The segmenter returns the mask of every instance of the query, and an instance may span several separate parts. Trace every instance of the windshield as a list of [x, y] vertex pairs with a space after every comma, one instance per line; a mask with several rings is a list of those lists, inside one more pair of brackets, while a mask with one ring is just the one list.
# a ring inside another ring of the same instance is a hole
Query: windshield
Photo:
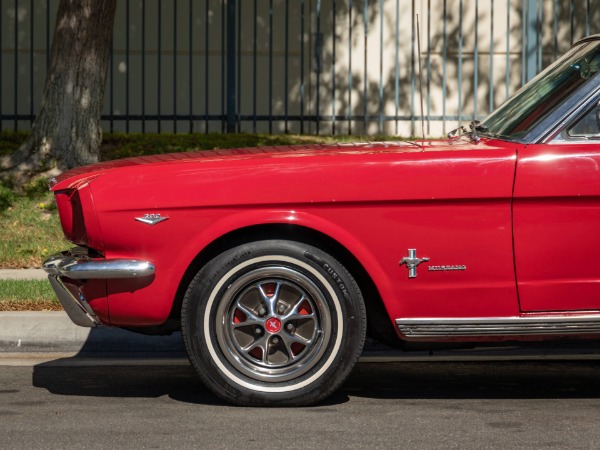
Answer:
[[577, 46], [572, 49], [564, 56], [539, 74], [491, 114], [482, 124], [485, 132], [495, 136], [519, 139], [524, 135], [552, 111], [575, 90], [590, 79], [594, 74], [600, 71], [600, 41], [590, 41]]

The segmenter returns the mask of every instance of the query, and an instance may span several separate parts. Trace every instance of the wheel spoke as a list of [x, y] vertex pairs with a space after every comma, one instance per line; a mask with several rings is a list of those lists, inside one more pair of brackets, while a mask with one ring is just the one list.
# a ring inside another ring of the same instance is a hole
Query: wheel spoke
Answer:
[[242, 311], [246, 316], [246, 320], [238, 324], [234, 324], [234, 327], [237, 328], [241, 326], [258, 325], [264, 328], [264, 319], [255, 315], [255, 313], [241, 303], [239, 299], [235, 303], [235, 307]]
[[283, 334], [272, 335], [269, 337], [267, 346], [268, 350], [266, 361], [270, 366], [275, 366], [283, 364], [287, 364], [293, 358], [293, 354], [290, 348], [286, 345]]
[[312, 339], [307, 339], [301, 336], [293, 334], [283, 333], [281, 337], [285, 346], [285, 350], [287, 354], [289, 361], [294, 361], [299, 359], [303, 357], [304, 350], [311, 347], [314, 343]]
[[315, 319], [316, 315], [314, 310], [311, 306], [312, 311], [307, 314], [302, 314], [299, 312], [300, 308], [307, 300], [304, 294], [302, 294], [301, 298], [295, 303], [289, 312], [281, 317], [281, 320], [286, 322], [291, 321], [301, 320], [308, 319]]
[[[307, 346], [311, 344], [313, 340], [308, 338], [305, 338], [299, 335], [295, 334], [290, 334], [286, 332], [280, 334], [288, 350], [290, 349], [292, 344], [297, 343], [302, 345]], [[292, 352], [287, 352], [290, 353]]]
[[291, 309], [291, 313], [297, 314], [300, 307], [305, 301], [306, 299], [306, 297], [304, 293], [300, 292], [300, 296], [298, 300], [294, 303]]
[[249, 353], [256, 349], [256, 348], [260, 348], [262, 350], [263, 358], [263, 362], [265, 362], [265, 357], [267, 350], [267, 346], [268, 336], [267, 336], [263, 334], [263, 335], [250, 344], [246, 346], [241, 348], [244, 352]]
[[273, 282], [266, 283], [260, 284], [257, 287], [261, 296], [263, 300], [266, 304], [268, 309], [268, 315], [272, 315], [276, 313], [275, 306], [278, 300], [282, 284], [281, 282], [275, 282], [276, 286], [274, 294], [272, 296], [268, 296], [265, 292], [263, 288], [263, 284], [273, 284]]
[[295, 314], [291, 313], [281, 318], [282, 322], [286, 322], [307, 321], [316, 321], [316, 314], [312, 313], [308, 315]]

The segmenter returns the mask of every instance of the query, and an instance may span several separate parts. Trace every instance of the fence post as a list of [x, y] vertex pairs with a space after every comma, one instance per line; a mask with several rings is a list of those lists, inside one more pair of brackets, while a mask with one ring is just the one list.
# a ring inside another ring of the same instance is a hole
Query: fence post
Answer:
[[236, 0], [227, 0], [227, 77], [226, 84], [227, 112], [227, 124], [226, 129], [228, 133], [234, 133], [236, 128], [236, 120], [237, 116], [236, 105], [236, 87], [235, 83], [236, 79]]
[[523, 36], [523, 46], [525, 50], [525, 60], [522, 62], [525, 66], [525, 82], [527, 82], [534, 78], [537, 73], [537, 41], [538, 25], [537, 0], [526, 0], [523, 5], [525, 9], [524, 14], [524, 18], [526, 22], [524, 29], [526, 36]]

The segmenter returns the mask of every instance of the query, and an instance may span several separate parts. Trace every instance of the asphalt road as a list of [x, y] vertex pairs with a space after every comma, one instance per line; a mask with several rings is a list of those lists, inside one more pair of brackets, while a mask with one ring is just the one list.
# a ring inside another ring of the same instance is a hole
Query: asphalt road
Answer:
[[600, 361], [525, 362], [489, 362], [444, 362], [360, 363], [342, 390], [327, 401], [314, 407], [255, 409], [225, 405], [202, 387], [191, 368], [187, 365], [82, 367], [41, 364], [31, 367], [0, 367], [0, 448], [258, 448], [262, 449], [303, 448], [570, 448], [599, 448], [600, 441]]

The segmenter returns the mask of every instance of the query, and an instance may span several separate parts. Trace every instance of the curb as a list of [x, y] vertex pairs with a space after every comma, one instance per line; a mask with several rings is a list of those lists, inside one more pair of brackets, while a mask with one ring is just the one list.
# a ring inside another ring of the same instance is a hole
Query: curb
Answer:
[[80, 327], [72, 323], [64, 311], [56, 312], [0, 312], [0, 359], [3, 353], [60, 352], [118, 354], [122, 355], [146, 353], [166, 353], [174, 355], [184, 354], [184, 347], [180, 332], [167, 336], [148, 336], [117, 328], [104, 327], [90, 328]]

